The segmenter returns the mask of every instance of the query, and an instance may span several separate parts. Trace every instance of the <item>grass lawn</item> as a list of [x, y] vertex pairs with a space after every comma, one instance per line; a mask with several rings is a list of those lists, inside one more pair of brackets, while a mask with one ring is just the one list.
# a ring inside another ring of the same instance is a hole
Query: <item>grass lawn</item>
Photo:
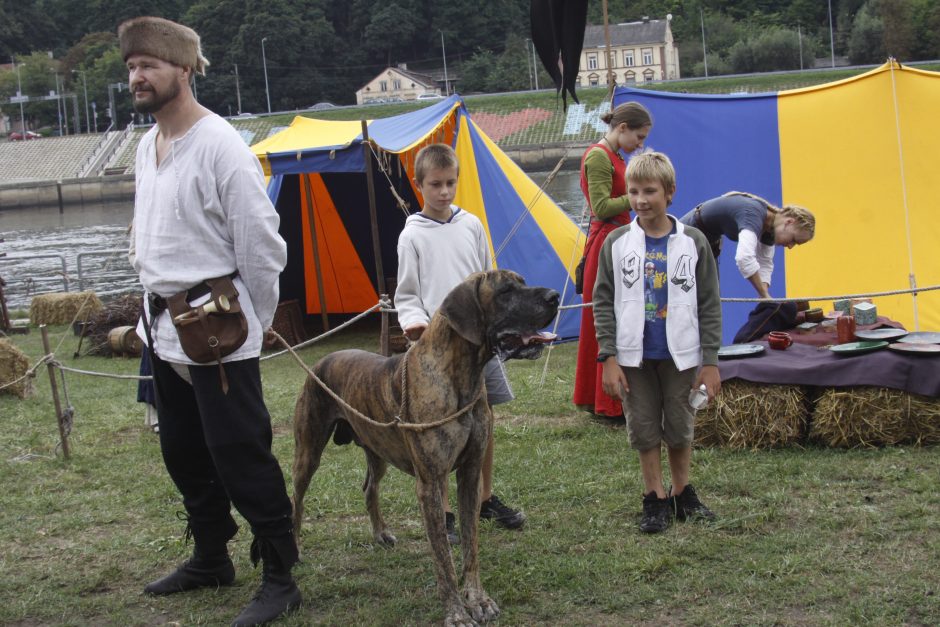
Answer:
[[[530, 521], [520, 533], [483, 525], [480, 538], [483, 583], [502, 610], [501, 625], [597, 625], [658, 624], [711, 625], [935, 625], [940, 617], [940, 498], [937, 491], [940, 457], [935, 447], [845, 451], [810, 447], [771, 451], [695, 450], [691, 477], [704, 501], [719, 514], [715, 524], [683, 523], [656, 537], [638, 532], [641, 484], [636, 454], [629, 449], [624, 429], [575, 412], [569, 402], [576, 346], [568, 343], [552, 350], [544, 385], [539, 385], [546, 359], [507, 364], [518, 400], [497, 408], [495, 490], [507, 503], [525, 509]], [[226, 625], [251, 597], [259, 581], [248, 560], [250, 537], [246, 524], [230, 546], [239, 573], [234, 587], [158, 598], [143, 596], [142, 587], [184, 559], [192, 548], [182, 543], [179, 498], [163, 467], [156, 436], [145, 428], [134, 381], [68, 375], [68, 401], [76, 408], [70, 462], [54, 454], [58, 439], [46, 368], [37, 372], [37, 394], [26, 401], [0, 394], [0, 467], [5, 488], [0, 498], [0, 625]], [[364, 475], [364, 457], [357, 448], [329, 446], [308, 494], [302, 541], [303, 563], [294, 570], [307, 604], [281, 625], [432, 625], [444, 619], [410, 477], [392, 468], [382, 485], [385, 516], [400, 543], [392, 550], [374, 546], [360, 488]], [[304, 374], [287, 356], [263, 363], [265, 393], [275, 426], [275, 451], [287, 475], [292, 455], [291, 414]], [[136, 374], [137, 360], [72, 357], [78, 340], [60, 326], [51, 332], [58, 359], [79, 369]], [[308, 363], [328, 351], [349, 346], [377, 349], [377, 331], [368, 324], [302, 352]], [[15, 340], [34, 362], [42, 354], [37, 328]]]

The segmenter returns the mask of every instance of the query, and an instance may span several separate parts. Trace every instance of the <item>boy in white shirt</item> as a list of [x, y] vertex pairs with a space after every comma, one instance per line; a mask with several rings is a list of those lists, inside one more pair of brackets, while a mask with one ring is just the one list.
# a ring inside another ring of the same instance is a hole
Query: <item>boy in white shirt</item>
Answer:
[[[486, 234], [480, 219], [451, 203], [456, 195], [458, 175], [458, 160], [453, 148], [445, 144], [435, 144], [423, 148], [416, 157], [414, 181], [424, 200], [423, 211], [408, 217], [398, 242], [398, 269], [395, 302], [400, 326], [410, 341], [417, 341], [448, 293], [471, 274], [492, 269]], [[522, 527], [526, 519], [525, 515], [504, 505], [492, 490], [493, 440], [492, 431], [481, 470], [481, 518], [491, 520], [511, 530]], [[508, 402], [514, 399], [501, 361], [495, 357], [485, 367], [485, 379], [488, 404], [493, 405]], [[445, 492], [444, 498], [448, 539], [453, 544], [460, 542], [455, 530], [455, 520]]]

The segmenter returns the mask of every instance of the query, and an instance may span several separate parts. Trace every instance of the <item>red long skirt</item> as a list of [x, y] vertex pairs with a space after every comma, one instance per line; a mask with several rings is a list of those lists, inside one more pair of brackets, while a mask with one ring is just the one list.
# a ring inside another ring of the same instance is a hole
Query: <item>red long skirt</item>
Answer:
[[[621, 401], [604, 393], [602, 387], [602, 364], [597, 362], [598, 350], [592, 307], [584, 307], [582, 313], [573, 398], [573, 403], [581, 408], [598, 414], [610, 416], [619, 416], [623, 414]], [[598, 230], [594, 237], [590, 237], [585, 252], [586, 258], [584, 271], [583, 302], [592, 301], [592, 293], [597, 273], [600, 250], [609, 233], [621, 225], [613, 223], [593, 222], [592, 229], [597, 226]]]

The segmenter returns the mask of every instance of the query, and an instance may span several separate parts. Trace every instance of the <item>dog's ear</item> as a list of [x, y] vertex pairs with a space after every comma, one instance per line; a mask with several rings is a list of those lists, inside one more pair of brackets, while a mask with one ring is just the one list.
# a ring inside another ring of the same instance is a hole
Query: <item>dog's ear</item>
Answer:
[[481, 306], [479, 291], [486, 274], [482, 273], [474, 273], [451, 291], [445, 298], [440, 308], [441, 312], [458, 335], [475, 345], [483, 345], [485, 341], [485, 326], [484, 313]]

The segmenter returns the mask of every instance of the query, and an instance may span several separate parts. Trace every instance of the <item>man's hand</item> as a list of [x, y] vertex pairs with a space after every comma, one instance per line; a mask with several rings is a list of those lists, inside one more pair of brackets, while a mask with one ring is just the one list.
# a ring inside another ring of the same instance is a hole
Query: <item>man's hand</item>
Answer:
[[630, 392], [626, 377], [617, 361], [615, 356], [610, 356], [603, 362], [602, 381], [602, 388], [605, 393], [622, 401], [626, 401], [626, 394]]
[[720, 373], [718, 367], [714, 365], [706, 365], [701, 367], [694, 384], [694, 388], [699, 388], [703, 383], [705, 384], [709, 402], [713, 401], [720, 391], [721, 385]]
[[416, 324], [418, 325], [413, 325], [402, 331], [406, 338], [413, 342], [417, 341], [421, 336], [427, 327], [427, 325], [423, 324]]

